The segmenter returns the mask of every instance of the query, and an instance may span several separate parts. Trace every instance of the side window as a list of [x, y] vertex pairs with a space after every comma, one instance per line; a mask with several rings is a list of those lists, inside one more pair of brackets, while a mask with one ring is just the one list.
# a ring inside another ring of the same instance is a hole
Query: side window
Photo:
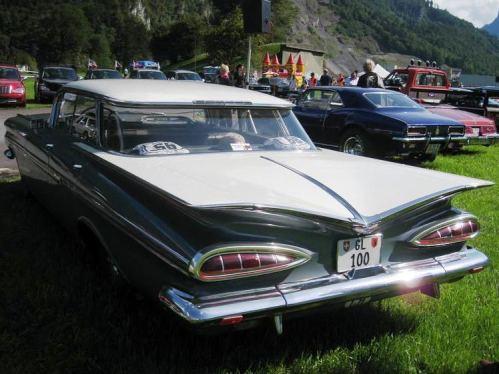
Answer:
[[416, 81], [418, 85], [424, 86], [428, 86], [441, 87], [445, 86], [446, 82], [445, 76], [440, 74], [420, 73], [417, 76]]
[[76, 100], [76, 95], [71, 93], [66, 93], [59, 99], [58, 104], [58, 113], [56, 121], [54, 127], [58, 129], [67, 129], [69, 130], [72, 124], [73, 120]]
[[108, 108], [105, 107], [103, 111], [103, 116], [101, 122], [101, 130], [100, 134], [102, 146], [106, 149], [119, 152], [123, 150], [123, 137], [120, 130], [118, 115]]
[[[329, 109], [329, 105], [333, 97], [339, 96], [336, 91], [326, 90], [309, 90], [305, 95], [304, 102], [304, 106], [310, 109], [314, 109], [325, 110]], [[340, 104], [341, 106], [341, 99]]]
[[343, 105], [343, 101], [342, 103], [341, 97], [338, 92], [334, 91], [333, 90], [333, 94], [330, 99], [330, 105], [333, 107], [342, 107]]
[[78, 95], [75, 103], [74, 118], [69, 131], [73, 138], [89, 142], [94, 144], [98, 144], [97, 140], [96, 117], [96, 101], [92, 98]]

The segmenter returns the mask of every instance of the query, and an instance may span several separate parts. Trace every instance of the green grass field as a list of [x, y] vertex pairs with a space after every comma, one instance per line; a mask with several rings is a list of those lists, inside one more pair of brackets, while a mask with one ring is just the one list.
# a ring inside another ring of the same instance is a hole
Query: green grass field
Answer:
[[51, 104], [42, 104], [35, 102], [34, 97], [34, 85], [35, 79], [33, 78], [29, 78], [24, 81], [24, 84], [26, 88], [27, 100], [27, 104], [26, 108], [28, 109], [32, 109], [45, 108], [51, 107]]
[[[311, 318], [285, 321], [283, 336], [277, 336], [271, 325], [254, 330], [219, 336], [197, 336], [184, 329], [168, 313], [137, 297], [129, 290], [112, 285], [96, 273], [74, 241], [35, 200], [24, 197], [19, 180], [11, 178], [0, 183], [0, 373], [124, 373], [205, 372], [346, 373], [454, 373], [477, 372], [481, 359], [499, 361], [499, 301], [498, 288], [499, 186], [466, 193], [455, 199], [455, 204], [477, 215], [482, 225], [482, 233], [473, 243], [489, 256], [492, 264], [486, 271], [442, 287], [442, 296], [438, 301], [417, 293], [365, 306], [337, 311]], [[440, 156], [426, 167], [499, 182], [499, 146], [489, 147], [472, 147], [458, 155]]]

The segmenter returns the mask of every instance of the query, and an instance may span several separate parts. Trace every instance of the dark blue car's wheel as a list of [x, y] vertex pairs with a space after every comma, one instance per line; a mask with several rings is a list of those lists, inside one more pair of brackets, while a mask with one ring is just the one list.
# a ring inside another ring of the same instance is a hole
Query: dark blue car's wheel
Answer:
[[365, 134], [359, 130], [353, 129], [349, 130], [342, 136], [340, 144], [340, 150], [345, 153], [362, 156], [375, 156], [374, 148], [372, 144]]

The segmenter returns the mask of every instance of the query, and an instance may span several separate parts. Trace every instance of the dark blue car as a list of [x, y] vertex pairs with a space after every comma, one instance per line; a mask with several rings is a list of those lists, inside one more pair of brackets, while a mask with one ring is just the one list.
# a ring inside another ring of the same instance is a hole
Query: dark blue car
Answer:
[[464, 135], [466, 129], [459, 122], [431, 113], [405, 95], [384, 89], [367, 89], [355, 87], [315, 87], [307, 90], [299, 97], [293, 110], [313, 141], [319, 146], [327, 148], [335, 148], [347, 153], [375, 157], [396, 157], [420, 160], [434, 160], [438, 151], [450, 143], [464, 143], [466, 139]]

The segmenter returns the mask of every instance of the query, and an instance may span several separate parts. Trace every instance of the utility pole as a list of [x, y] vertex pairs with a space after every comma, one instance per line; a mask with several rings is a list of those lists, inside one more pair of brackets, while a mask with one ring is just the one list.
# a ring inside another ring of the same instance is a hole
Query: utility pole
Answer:
[[248, 84], [247, 88], [248, 87], [249, 87], [250, 72], [251, 64], [252, 44], [251, 46], [252, 39], [251, 34], [249, 34], [248, 39], [248, 51], [247, 58], [246, 77], [246, 81]]

